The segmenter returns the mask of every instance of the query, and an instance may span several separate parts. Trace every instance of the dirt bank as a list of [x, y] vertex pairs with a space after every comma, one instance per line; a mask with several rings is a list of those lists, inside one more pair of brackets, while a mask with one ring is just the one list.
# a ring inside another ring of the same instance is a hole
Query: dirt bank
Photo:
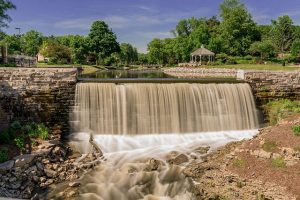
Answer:
[[257, 136], [250, 140], [236, 143], [232, 143], [204, 159], [204, 163], [198, 163], [194, 162], [189, 164], [185, 171], [186, 175], [193, 178], [196, 182], [195, 187], [195, 192], [199, 193], [203, 199], [285, 199], [289, 200], [294, 199], [300, 199], [300, 136], [295, 136], [292, 131], [292, 126], [296, 124], [300, 124], [300, 114], [282, 121], [275, 126], [263, 128]]

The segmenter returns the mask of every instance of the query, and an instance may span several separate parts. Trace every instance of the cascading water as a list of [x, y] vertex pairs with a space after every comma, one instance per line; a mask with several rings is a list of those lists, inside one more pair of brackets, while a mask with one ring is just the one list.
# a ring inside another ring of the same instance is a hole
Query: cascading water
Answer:
[[[196, 199], [189, 190], [194, 183], [182, 174], [182, 167], [175, 165], [170, 166], [165, 162], [171, 154], [179, 155], [183, 153], [188, 156], [198, 157], [202, 155], [195, 155], [191, 152], [201, 146], [210, 146], [211, 150], [219, 147], [229, 142], [251, 137], [257, 132], [258, 122], [254, 100], [248, 84], [142, 84], [127, 84], [79, 83], [76, 88], [76, 104], [71, 122], [75, 133], [74, 138], [84, 141], [76, 144], [79, 149], [85, 152], [89, 150], [88, 140], [91, 132], [93, 132], [95, 140], [102, 150], [107, 160], [95, 170], [87, 175], [82, 179], [83, 185], [80, 189], [82, 199], [124, 200], [145, 199]], [[153, 171], [151, 162], [160, 163]]]

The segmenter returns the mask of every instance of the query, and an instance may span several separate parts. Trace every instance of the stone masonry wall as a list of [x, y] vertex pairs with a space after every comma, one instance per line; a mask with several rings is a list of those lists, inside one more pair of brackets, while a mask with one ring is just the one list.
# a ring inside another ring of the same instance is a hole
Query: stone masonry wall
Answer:
[[269, 100], [273, 100], [285, 98], [293, 100], [300, 100], [300, 70], [296, 71], [245, 71], [243, 79], [251, 85], [255, 98], [262, 104], [268, 102]]
[[26, 121], [27, 122], [32, 121], [45, 123], [50, 127], [58, 126], [65, 133], [67, 133], [69, 129], [69, 113], [74, 103], [75, 90], [77, 78], [77, 69], [61, 68], [0, 68], [0, 115], [1, 117], [0, 130], [6, 127], [5, 121], [8, 123], [14, 120]]
[[252, 88], [253, 92], [258, 104], [262, 104], [266, 103], [271, 100], [286, 98], [294, 100], [300, 100], [300, 70], [294, 71], [277, 71], [255, 70], [245, 70], [214, 68], [196, 68], [181, 67], [177, 68], [172, 68], [164, 70], [164, 72], [170, 75], [181, 78], [190, 78], [213, 77], [235, 77], [240, 80], [242, 80], [250, 84]]

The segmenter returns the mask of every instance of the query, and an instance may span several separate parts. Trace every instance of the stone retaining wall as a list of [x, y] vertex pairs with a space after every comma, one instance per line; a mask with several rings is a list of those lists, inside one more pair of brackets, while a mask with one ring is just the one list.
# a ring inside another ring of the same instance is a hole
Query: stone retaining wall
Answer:
[[293, 100], [300, 100], [300, 70], [296, 71], [245, 71], [243, 79], [251, 85], [254, 95], [259, 102], [263, 104], [271, 100], [273, 100], [285, 98]]
[[[56, 126], [61, 127], [61, 131], [67, 132], [69, 128], [69, 112], [74, 103], [75, 90], [77, 78], [77, 69], [63, 68], [0, 68], [0, 113], [1, 119], [6, 119], [7, 123], [17, 119], [23, 121], [32, 121], [45, 123], [50, 127], [54, 127]], [[0, 129], [5, 127], [5, 123], [0, 123]]]
[[211, 68], [194, 68], [181, 67], [177, 68], [173, 68], [164, 70], [164, 72], [172, 76], [183, 78], [219, 77], [235, 77], [240, 80], [244, 80], [245, 82], [249, 83], [252, 88], [255, 97], [259, 104], [263, 104], [271, 100], [286, 98], [294, 100], [300, 100], [300, 70], [296, 71], [274, 71], [252, 70], [239, 70], [233, 69]]

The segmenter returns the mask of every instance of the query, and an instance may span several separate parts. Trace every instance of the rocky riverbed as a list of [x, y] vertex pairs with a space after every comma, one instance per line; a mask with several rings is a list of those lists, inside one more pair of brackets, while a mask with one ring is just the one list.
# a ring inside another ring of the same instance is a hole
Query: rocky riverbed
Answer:
[[[274, 199], [300, 200], [300, 137], [293, 134], [291, 128], [294, 124], [300, 124], [300, 116], [295, 116], [282, 121], [275, 126], [262, 128], [257, 136], [250, 140], [231, 143], [216, 151], [211, 151], [209, 147], [202, 146], [188, 153], [184, 153], [173, 151], [168, 153], [164, 159], [149, 158], [121, 167], [118, 173], [122, 172], [124, 176], [120, 174], [104, 174], [103, 178], [114, 175], [117, 184], [125, 184], [127, 179], [121, 179], [125, 176], [136, 178], [129, 181], [130, 193], [124, 195], [128, 197], [140, 197], [137, 195], [151, 194], [152, 190], [157, 192], [153, 180], [159, 180], [163, 184], [163, 188], [167, 188], [165, 184], [174, 189], [166, 190], [175, 199]], [[30, 198], [37, 199], [87, 199], [86, 193], [91, 189], [85, 186], [94, 181], [99, 184], [98, 177], [102, 176], [99, 171], [106, 170], [107, 162], [101, 153], [94, 152], [89, 154], [83, 155], [77, 152], [73, 152], [68, 145], [56, 140], [41, 143], [33, 154], [21, 155], [10, 161], [0, 164], [0, 195], [5, 197], [20, 198], [26, 199]], [[110, 191], [105, 187], [98, 187], [99, 191], [105, 192]], [[156, 199], [156, 196], [146, 195], [146, 199]], [[173, 191], [176, 187], [180, 188], [180, 194]], [[137, 181], [139, 186], [135, 186], [132, 181]], [[97, 197], [97, 192], [92, 197]]]

